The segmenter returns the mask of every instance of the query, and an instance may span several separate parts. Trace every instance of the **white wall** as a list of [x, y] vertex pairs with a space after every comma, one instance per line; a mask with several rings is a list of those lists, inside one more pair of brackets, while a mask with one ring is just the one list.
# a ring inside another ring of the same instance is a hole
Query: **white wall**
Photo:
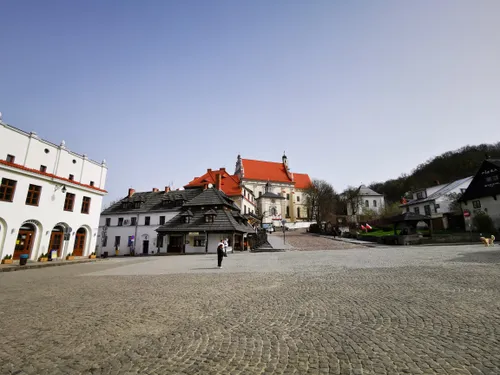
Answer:
[[461, 203], [461, 208], [465, 210], [466, 209], [471, 212], [470, 220], [472, 220], [476, 214], [480, 211], [486, 212], [491, 218], [496, 228], [500, 230], [500, 197], [497, 197], [497, 201], [492, 197], [485, 197], [478, 199], [481, 203], [481, 208], [477, 209], [474, 209], [472, 201], [468, 201], [467, 204]]
[[[66, 194], [62, 192], [61, 183], [48, 177], [28, 172], [9, 166], [0, 165], [0, 179], [5, 178], [17, 181], [13, 202], [0, 201], [0, 257], [13, 254], [19, 229], [23, 223], [29, 220], [35, 220], [37, 229], [30, 259], [35, 260], [42, 253], [48, 253], [51, 233], [56, 224], [61, 223], [72, 228], [70, 240], [64, 243], [62, 257], [73, 251], [76, 230], [82, 227], [86, 228], [87, 234], [84, 255], [88, 255], [95, 250], [98, 228], [99, 217], [104, 193], [77, 185], [66, 183], [67, 192], [75, 194], [75, 200], [73, 212], [63, 211]], [[38, 207], [26, 205], [26, 197], [30, 183], [41, 186], [41, 193]], [[84, 196], [91, 198], [89, 214], [81, 214], [82, 200]]]
[[15, 156], [14, 163], [29, 168], [39, 171], [42, 164], [47, 167], [46, 172], [65, 179], [69, 178], [70, 173], [74, 176], [74, 181], [89, 185], [90, 181], [94, 181], [94, 186], [99, 188], [104, 189], [107, 172], [107, 168], [104, 161], [101, 163], [90, 160], [86, 156], [75, 153], [71, 151], [65, 146], [58, 146], [50, 142], [40, 139], [35, 133], [27, 133], [0, 122], [0, 159], [5, 161], [7, 154]]
[[[131, 254], [128, 245], [128, 236], [135, 236], [135, 241], [134, 245], [136, 254], [143, 254], [144, 239], [149, 241], [148, 254], [157, 253], [158, 249], [157, 244], [157, 234], [156, 230], [160, 225], [160, 216], [165, 216], [165, 224], [178, 214], [179, 211], [170, 211], [166, 212], [156, 211], [158, 212], [128, 213], [117, 213], [101, 215], [99, 222], [99, 255], [106, 251], [111, 255], [115, 255], [115, 250], [114, 245], [116, 236], [120, 236], [119, 255]], [[111, 225], [107, 227], [106, 231], [107, 235], [107, 242], [106, 246], [102, 246], [102, 230], [106, 223], [106, 218], [111, 218]], [[123, 217], [124, 221], [128, 219], [128, 225], [118, 226], [118, 219]], [[167, 238], [164, 238], [163, 245], [160, 249], [160, 252], [166, 252], [167, 246]], [[137, 225], [131, 225], [131, 221], [132, 217], [137, 218]], [[150, 225], [145, 225], [145, 217], [150, 217]]]
[[[358, 205], [358, 209], [356, 215], [363, 215], [364, 210], [368, 209], [373, 211], [377, 213], [381, 212], [385, 206], [385, 200], [384, 196], [370, 196], [366, 195], [359, 198], [360, 202]], [[349, 216], [354, 214], [350, 203], [348, 203], [347, 212]], [[365, 200], [368, 200], [368, 206], [366, 206]], [[376, 206], [374, 203], [375, 200]]]

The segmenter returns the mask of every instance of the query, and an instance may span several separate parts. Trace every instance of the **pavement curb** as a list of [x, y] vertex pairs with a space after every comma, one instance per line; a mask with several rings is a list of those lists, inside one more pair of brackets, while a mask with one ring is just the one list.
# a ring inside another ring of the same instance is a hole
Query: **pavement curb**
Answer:
[[35, 269], [45, 268], [59, 266], [64, 266], [80, 264], [98, 262], [106, 260], [107, 259], [87, 259], [89, 260], [73, 261], [60, 261], [53, 263], [45, 264], [35, 264], [22, 266], [16, 265], [17, 266], [0, 267], [0, 272], [11, 272], [24, 270]]

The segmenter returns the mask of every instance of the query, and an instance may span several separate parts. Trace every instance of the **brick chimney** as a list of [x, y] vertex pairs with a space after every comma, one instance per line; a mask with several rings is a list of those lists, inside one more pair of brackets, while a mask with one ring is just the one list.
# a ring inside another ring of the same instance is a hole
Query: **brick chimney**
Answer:
[[135, 191], [135, 189], [129, 188], [128, 193], [128, 197], [132, 197], [134, 195]]
[[224, 168], [220, 168], [220, 172], [223, 173], [227, 172], [226, 171], [226, 169]]
[[170, 186], [165, 186], [165, 193], [171, 192], [169, 191], [171, 190]]
[[157, 192], [160, 190], [158, 188], [154, 188], [153, 187], [152, 192]]
[[215, 176], [215, 187], [219, 190], [221, 190], [221, 176], [218, 172]]
[[210, 169], [207, 169], [208, 174], [209, 173], [212, 172], [212, 169], [208, 168]]

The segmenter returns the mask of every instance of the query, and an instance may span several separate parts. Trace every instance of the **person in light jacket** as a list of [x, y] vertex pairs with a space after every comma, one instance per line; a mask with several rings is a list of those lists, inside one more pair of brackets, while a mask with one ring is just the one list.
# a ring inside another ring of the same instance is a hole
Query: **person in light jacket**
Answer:
[[225, 238], [223, 242], [224, 247], [224, 251], [226, 257], [227, 256], [228, 240], [228, 238]]

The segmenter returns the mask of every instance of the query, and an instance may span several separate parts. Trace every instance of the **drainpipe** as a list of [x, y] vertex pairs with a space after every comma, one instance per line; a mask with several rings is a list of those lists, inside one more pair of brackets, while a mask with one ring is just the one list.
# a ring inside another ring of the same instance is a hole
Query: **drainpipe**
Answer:
[[137, 215], [135, 228], [134, 241], [134, 256], [136, 256], [136, 252], [137, 238], [138, 225], [139, 221], [139, 214], [140, 216], [139, 212]]

